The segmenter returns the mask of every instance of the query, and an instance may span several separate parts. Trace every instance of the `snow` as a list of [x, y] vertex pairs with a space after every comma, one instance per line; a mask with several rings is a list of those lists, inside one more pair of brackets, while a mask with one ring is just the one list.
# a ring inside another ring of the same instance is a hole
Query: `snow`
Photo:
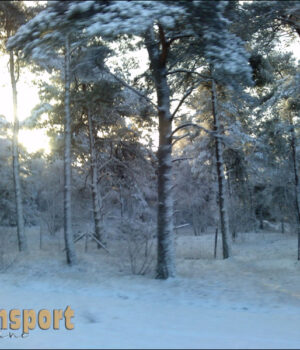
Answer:
[[[110, 243], [111, 256], [89, 244], [89, 253], [83, 253], [83, 246], [77, 245], [80, 264], [71, 268], [65, 265], [65, 257], [51, 239], [47, 240], [47, 250], [39, 251], [38, 246], [39, 228], [30, 230], [30, 245], [33, 249], [28, 257], [11, 253], [4, 258], [17, 259], [0, 275], [1, 291], [1, 307], [7, 310], [18, 308], [49, 309], [65, 309], [69, 304], [75, 312], [74, 330], [66, 330], [62, 324], [59, 331], [34, 329], [26, 339], [0, 338], [1, 347], [8, 348], [188, 348], [299, 348], [300, 340], [299, 326], [300, 322], [300, 266], [296, 259], [296, 237], [277, 233], [240, 234], [233, 248], [233, 257], [225, 261], [213, 258], [213, 233], [195, 237], [188, 232], [176, 238], [178, 277], [166, 281], [156, 280], [151, 276], [132, 276], [129, 271], [118, 259], [121, 243], [115, 240]], [[2, 335], [8, 334], [4, 329]]]

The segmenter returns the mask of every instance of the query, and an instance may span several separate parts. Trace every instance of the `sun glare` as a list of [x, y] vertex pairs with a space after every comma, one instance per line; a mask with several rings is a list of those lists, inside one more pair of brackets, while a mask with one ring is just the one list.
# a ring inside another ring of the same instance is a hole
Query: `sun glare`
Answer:
[[[31, 110], [39, 103], [38, 88], [33, 83], [34, 75], [28, 71], [21, 72], [20, 79], [17, 84], [18, 110], [18, 117], [21, 122], [31, 115]], [[12, 91], [10, 83], [10, 77], [8, 69], [8, 56], [6, 55], [0, 58], [0, 72], [1, 76], [0, 91], [1, 96], [0, 115], [3, 115], [8, 122], [13, 122], [13, 116]], [[19, 134], [19, 141], [30, 153], [42, 149], [46, 153], [50, 152], [49, 140], [44, 130], [30, 130], [21, 128]]]
[[20, 130], [19, 137], [19, 141], [26, 149], [29, 153], [33, 153], [42, 150], [44, 154], [45, 153], [49, 154], [50, 152], [49, 138], [48, 137], [45, 130], [40, 129], [37, 129], [33, 130]]

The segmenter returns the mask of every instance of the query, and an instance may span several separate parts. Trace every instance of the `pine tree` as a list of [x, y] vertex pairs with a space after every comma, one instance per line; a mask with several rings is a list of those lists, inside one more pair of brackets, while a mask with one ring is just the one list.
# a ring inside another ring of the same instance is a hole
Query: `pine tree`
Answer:
[[67, 261], [68, 264], [73, 265], [76, 261], [76, 256], [73, 238], [72, 227], [71, 200], [71, 121], [70, 98], [70, 41], [69, 36], [67, 33], [65, 44], [65, 65], [64, 69], [65, 77], [65, 113], [64, 136], [65, 145], [64, 148], [64, 232]]
[[224, 259], [228, 258], [231, 254], [228, 215], [227, 200], [225, 192], [225, 185], [224, 166], [222, 146], [220, 138], [220, 127], [218, 109], [218, 104], [216, 88], [214, 79], [212, 79], [211, 84], [212, 84], [211, 88], [212, 110], [213, 117], [214, 121], [214, 130], [217, 135], [215, 139], [216, 158], [218, 179], [219, 198], [220, 221], [222, 238], [223, 250], [223, 257]]
[[[231, 77], [250, 80], [250, 70], [247, 59], [247, 55], [240, 40], [228, 31], [228, 22], [223, 15], [226, 3], [220, 2], [210, 2], [202, 1], [190, 3], [179, 3], [151, 2], [141, 3], [137, 1], [115, 1], [108, 3], [104, 1], [98, 2], [90, 1], [83, 4], [75, 2], [67, 2], [67, 8], [62, 5], [55, 4], [27, 24], [9, 43], [9, 47], [23, 48], [24, 53], [42, 57], [49, 48], [48, 41], [53, 33], [59, 35], [68, 28], [74, 32], [80, 33], [84, 28], [84, 36], [89, 37], [99, 36], [109, 38], [125, 35], [139, 35], [149, 54], [151, 77], [154, 82], [154, 88], [157, 98], [157, 103], [153, 103], [158, 111], [160, 141], [158, 152], [158, 217], [157, 221], [158, 253], [157, 277], [165, 279], [175, 275], [174, 239], [173, 224], [172, 177], [172, 123], [175, 116], [183, 105], [186, 99], [203, 80], [196, 76], [191, 79], [189, 89], [184, 92], [175, 110], [171, 112], [171, 94], [176, 92], [170, 88], [171, 81], [181, 81], [182, 63], [187, 60], [189, 65], [196, 65], [204, 58], [214, 65], [216, 73], [229, 82]], [[175, 57], [180, 45], [183, 49], [184, 56]]]

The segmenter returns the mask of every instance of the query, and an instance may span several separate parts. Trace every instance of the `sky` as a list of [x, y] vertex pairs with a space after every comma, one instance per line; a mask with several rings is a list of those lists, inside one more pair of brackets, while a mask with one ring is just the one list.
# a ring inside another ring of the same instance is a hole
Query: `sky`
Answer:
[[[22, 121], [31, 115], [31, 110], [39, 103], [38, 88], [34, 84], [35, 75], [27, 70], [24, 70], [21, 75], [17, 85], [18, 93], [18, 112], [19, 120]], [[0, 73], [1, 77], [0, 88], [1, 99], [0, 110], [0, 115], [4, 115], [8, 121], [12, 122], [13, 118], [12, 93], [8, 68], [8, 55], [0, 56]], [[48, 154], [50, 150], [49, 141], [45, 130], [20, 130], [19, 137], [20, 143], [24, 145], [28, 152], [35, 152], [38, 150], [42, 149]], [[288, 48], [284, 48], [284, 50], [289, 50], [293, 51], [296, 58], [300, 61], [300, 50], [299, 39], [296, 39], [294, 43]], [[145, 51], [141, 51], [140, 62], [145, 62]], [[157, 142], [157, 138], [154, 134], [154, 142]]]
[[[20, 78], [17, 84], [18, 95], [18, 115], [20, 122], [30, 116], [32, 110], [39, 102], [38, 88], [34, 84], [33, 82], [35, 78], [34, 74], [28, 71], [20, 74]], [[0, 115], [3, 115], [7, 121], [12, 122], [13, 118], [12, 89], [10, 83], [10, 77], [8, 69], [8, 63], [9, 57], [6, 55], [0, 57], [0, 77], [1, 75], [0, 90], [1, 101], [0, 108]], [[24, 145], [29, 152], [35, 152], [40, 149], [44, 149], [46, 152], [50, 150], [49, 145], [49, 140], [44, 130], [20, 130], [19, 137], [20, 143]]]

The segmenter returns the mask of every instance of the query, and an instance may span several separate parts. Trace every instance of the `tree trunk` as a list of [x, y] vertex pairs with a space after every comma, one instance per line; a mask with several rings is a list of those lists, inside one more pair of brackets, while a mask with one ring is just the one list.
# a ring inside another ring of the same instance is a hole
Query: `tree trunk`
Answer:
[[250, 205], [249, 206], [250, 211], [249, 215], [251, 219], [252, 225], [252, 227], [255, 233], [257, 233], [256, 216], [253, 201], [253, 191], [248, 183], [247, 189], [247, 193], [248, 191]]
[[169, 95], [168, 86], [163, 81], [166, 83], [166, 76], [162, 80], [162, 85], [158, 86], [157, 93], [159, 102], [158, 105], [160, 109], [159, 112], [159, 136], [158, 159], [158, 225], [157, 229], [158, 235], [158, 255], [157, 278], [165, 279], [169, 277], [174, 277], [175, 273], [174, 254], [173, 208], [173, 200], [171, 191], [172, 183], [171, 173], [172, 171], [172, 161], [171, 157], [172, 151], [171, 138], [172, 126], [172, 122], [170, 118], [169, 108], [165, 109], [164, 108], [168, 103], [162, 105], [164, 99], [166, 98], [169, 103]]
[[[235, 242], [236, 238], [237, 224], [237, 218], [235, 214], [231, 209], [229, 216], [230, 219], [229, 224], [232, 240], [232, 242]], [[228, 190], [229, 199], [228, 204], [229, 202], [229, 206], [232, 210], [232, 203], [233, 199], [231, 183], [230, 175], [227, 180]]]
[[124, 200], [122, 190], [122, 185], [120, 182], [119, 189], [119, 194], [120, 208], [120, 212], [121, 220], [123, 220], [124, 212]]
[[[88, 119], [89, 135], [89, 139], [91, 163], [92, 190], [93, 210], [94, 219], [95, 233], [96, 237], [100, 242], [102, 241], [101, 232], [101, 212], [100, 214], [101, 203], [100, 201], [101, 199], [97, 184], [97, 168], [95, 148], [94, 138], [93, 131], [92, 117], [90, 113], [90, 109], [88, 107], [87, 112]], [[99, 250], [102, 246], [98, 243], [97, 246]]]
[[218, 228], [217, 226], [215, 233], [214, 248], [214, 259], [216, 259], [217, 255], [217, 250], [218, 234]]
[[13, 171], [14, 185], [16, 205], [17, 221], [17, 225], [18, 245], [19, 251], [27, 251], [27, 242], [24, 230], [24, 223], [23, 212], [22, 197], [20, 180], [19, 169], [19, 157], [18, 142], [19, 124], [17, 110], [17, 92], [15, 74], [14, 56], [12, 51], [10, 51], [10, 61], [9, 59], [10, 67], [10, 72], [11, 82], [13, 97], [13, 113], [14, 117], [13, 132]]
[[294, 173], [295, 185], [295, 198], [296, 216], [297, 224], [298, 244], [298, 260], [300, 260], [300, 218], [299, 187], [298, 166], [297, 162], [296, 141], [296, 137], [293, 123], [291, 118], [290, 117], [291, 133], [291, 142], [292, 156]]
[[259, 224], [260, 222], [259, 227], [262, 231], [264, 229], [263, 216], [263, 211], [262, 204], [259, 208], [259, 213], [258, 211], [259, 215]]
[[193, 205], [192, 210], [192, 222], [194, 234], [196, 236], [200, 235], [199, 234], [199, 223], [197, 219], [199, 217], [199, 213], [197, 209], [199, 209], [195, 206], [197, 205]]
[[173, 208], [173, 200], [171, 191], [172, 183], [172, 179], [171, 175], [172, 169], [172, 117], [170, 111], [170, 92], [167, 80], [166, 69], [167, 47], [164, 38], [163, 28], [160, 28], [160, 43], [162, 47], [161, 51], [158, 44], [155, 42], [153, 28], [146, 33], [146, 44], [151, 64], [150, 65], [154, 79], [156, 88], [158, 109], [159, 125], [159, 143], [157, 155], [158, 159], [158, 201], [157, 224], [158, 248], [157, 274], [156, 277], [160, 279], [165, 279], [175, 276], [174, 239]]
[[68, 36], [66, 36], [65, 59], [65, 114], [64, 137], [65, 144], [64, 155], [64, 231], [65, 243], [67, 262], [70, 265], [76, 263], [76, 255], [73, 237], [72, 228], [71, 205], [71, 126], [70, 103], [70, 45]]
[[230, 256], [230, 239], [228, 219], [227, 208], [227, 204], [225, 192], [225, 185], [224, 166], [222, 150], [222, 145], [219, 137], [220, 129], [218, 112], [217, 107], [217, 98], [215, 84], [214, 80], [212, 78], [212, 87], [211, 91], [212, 101], [212, 110], [214, 121], [214, 130], [217, 135], [215, 138], [216, 162], [217, 164], [218, 188], [219, 205], [222, 240], [223, 258], [225, 259]]

